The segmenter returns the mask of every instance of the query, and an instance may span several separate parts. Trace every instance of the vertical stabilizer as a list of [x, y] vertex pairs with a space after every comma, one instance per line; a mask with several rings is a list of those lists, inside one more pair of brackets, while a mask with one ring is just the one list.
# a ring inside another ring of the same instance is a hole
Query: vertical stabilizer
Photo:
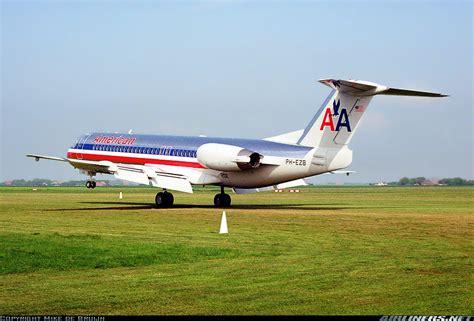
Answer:
[[313, 118], [306, 127], [303, 132], [297, 143], [305, 146], [339, 148], [348, 145], [369, 105], [373, 96], [378, 95], [398, 95], [411, 96], [434, 97], [445, 97], [446, 95], [435, 93], [392, 88], [365, 81], [349, 80], [324, 79], [319, 81], [333, 89]]

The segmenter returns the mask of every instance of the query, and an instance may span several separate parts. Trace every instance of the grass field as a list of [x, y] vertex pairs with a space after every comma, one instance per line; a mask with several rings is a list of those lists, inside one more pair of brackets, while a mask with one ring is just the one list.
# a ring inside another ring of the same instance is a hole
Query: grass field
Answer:
[[[0, 314], [309, 314], [392, 314], [473, 315], [474, 188], [434, 187], [393, 188], [361, 187], [304, 188], [302, 193], [265, 193], [241, 196], [232, 195], [234, 207], [227, 210], [229, 235], [218, 235], [222, 211], [211, 206], [216, 189], [200, 189], [193, 195], [175, 193], [175, 207], [171, 209], [154, 209], [153, 204], [156, 189], [140, 188], [37, 188], [0, 188], [0, 261]], [[123, 200], [117, 199], [120, 191], [124, 194]]]

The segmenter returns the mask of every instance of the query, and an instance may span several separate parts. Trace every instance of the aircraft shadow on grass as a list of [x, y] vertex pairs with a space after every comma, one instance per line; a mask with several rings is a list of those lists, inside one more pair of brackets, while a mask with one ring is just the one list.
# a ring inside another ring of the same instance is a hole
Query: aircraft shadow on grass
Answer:
[[[229, 208], [221, 208], [221, 210], [243, 209], [246, 210], [282, 210], [315, 211], [322, 211], [324, 210], [335, 211], [351, 209], [362, 209], [375, 208], [373, 207], [353, 207], [343, 206], [343, 204], [323, 204], [319, 205], [303, 204], [273, 204], [269, 205], [233, 205]], [[122, 210], [148, 210], [152, 209], [159, 210], [171, 210], [168, 208], [157, 208], [154, 204], [135, 202], [103, 201], [89, 201], [87, 202], [80, 202], [84, 204], [111, 205], [121, 205], [119, 206], [97, 207], [69, 208], [48, 209], [44, 211], [93, 211]], [[171, 209], [217, 209], [215, 206], [211, 205], [176, 204]]]

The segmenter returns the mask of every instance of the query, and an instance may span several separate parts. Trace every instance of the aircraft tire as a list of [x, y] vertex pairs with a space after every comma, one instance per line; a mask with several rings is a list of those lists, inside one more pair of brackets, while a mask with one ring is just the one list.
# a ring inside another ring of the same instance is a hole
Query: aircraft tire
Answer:
[[172, 206], [174, 202], [174, 198], [172, 194], [167, 192], [158, 192], [155, 198], [155, 203], [157, 207], [162, 208], [170, 207]]
[[166, 198], [166, 207], [172, 207], [174, 202], [174, 197], [172, 193], [166, 192], [164, 194]]
[[223, 193], [219, 193], [221, 194], [216, 194], [214, 198], [214, 203], [215, 207], [219, 207], [221, 208], [225, 207], [229, 207], [231, 203], [231, 199], [230, 195]]
[[96, 182], [95, 181], [91, 181], [91, 187], [93, 190], [96, 186]]
[[89, 188], [93, 188], [92, 187], [91, 181], [87, 181], [86, 184], [86, 188], [91, 189]]
[[163, 192], [160, 192], [156, 194], [155, 201], [156, 206], [160, 208], [164, 208], [166, 205], [166, 197]]
[[231, 203], [231, 198], [229, 194], [224, 194], [222, 195], [223, 203], [223, 207], [230, 207]]

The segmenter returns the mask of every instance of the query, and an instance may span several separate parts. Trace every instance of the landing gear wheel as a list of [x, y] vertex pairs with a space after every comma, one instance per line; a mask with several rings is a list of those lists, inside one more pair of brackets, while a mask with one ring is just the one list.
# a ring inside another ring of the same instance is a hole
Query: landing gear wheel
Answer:
[[90, 180], [86, 182], [86, 187], [89, 189], [94, 189], [96, 187], [96, 183], [97, 182], [93, 181]]
[[172, 206], [174, 202], [174, 198], [172, 194], [167, 192], [160, 192], [156, 194], [155, 200], [156, 206], [161, 208], [170, 207]]
[[166, 202], [166, 198], [163, 192], [160, 192], [156, 194], [155, 201], [157, 207], [165, 207]]
[[173, 194], [172, 194], [168, 192], [164, 192], [165, 197], [167, 198], [166, 203], [167, 203], [167, 207], [172, 207], [174, 202], [174, 199]]
[[230, 207], [231, 203], [231, 198], [229, 194], [223, 194], [222, 197], [224, 202], [222, 203], [224, 203], [224, 207]]
[[223, 193], [219, 194], [216, 194], [214, 198], [214, 203], [215, 207], [230, 207], [231, 203], [231, 199], [230, 195]]

